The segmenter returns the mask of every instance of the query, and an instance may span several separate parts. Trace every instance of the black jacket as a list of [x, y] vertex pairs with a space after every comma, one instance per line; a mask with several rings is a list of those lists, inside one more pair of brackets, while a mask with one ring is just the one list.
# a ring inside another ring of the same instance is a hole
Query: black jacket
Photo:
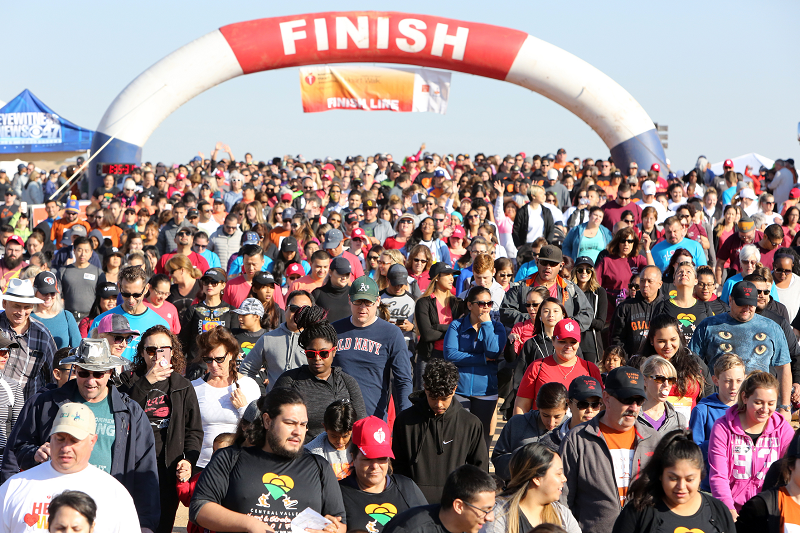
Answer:
[[[450, 325], [439, 324], [439, 319], [434, 297], [418, 298], [415, 305], [415, 313], [414, 318], [420, 337], [417, 347], [417, 355], [421, 360], [426, 361], [430, 359], [435, 341], [442, 340]], [[455, 297], [450, 297], [450, 307], [453, 318], [457, 318], [463, 312], [464, 302]]]
[[[527, 240], [528, 228], [530, 213], [530, 204], [526, 205], [517, 211], [512, 228], [512, 238], [516, 248], [526, 244]], [[542, 236], [546, 239], [548, 243], [552, 242], [555, 236], [555, 225], [553, 217], [548, 208], [541, 206], [541, 215], [544, 222], [543, 232]]]
[[[654, 505], [639, 511], [630, 503], [626, 504], [614, 525], [612, 533], [655, 533], [660, 530], [663, 521], [661, 517], [663, 513], [669, 512], [667, 506], [660, 500]], [[740, 522], [734, 523], [731, 513], [722, 502], [708, 494], [700, 492], [703, 501], [702, 505], [710, 507], [711, 521], [714, 529], [704, 530], [705, 533], [732, 533], [740, 526]], [[745, 529], [748, 533], [760, 530], [754, 529]]]
[[610, 342], [611, 346], [622, 346], [625, 350], [629, 357], [639, 353], [644, 345], [649, 331], [649, 324], [654, 315], [653, 311], [663, 297], [661, 292], [651, 303], [647, 303], [643, 298], [640, 292], [633, 298], [628, 298], [618, 305], [611, 323], [611, 331]]
[[583, 354], [583, 358], [595, 364], [602, 358], [603, 352], [602, 331], [605, 327], [608, 309], [608, 299], [606, 291], [603, 287], [599, 287], [595, 292], [584, 292], [585, 295], [594, 313], [590, 328], [581, 335], [580, 347]]
[[[563, 279], [559, 276], [556, 282], [558, 286], [557, 292], [559, 301], [564, 305], [568, 316], [578, 322], [583, 333], [591, 327], [594, 316], [594, 308], [590, 306], [589, 302], [585, 294], [572, 281]], [[536, 277], [537, 276], [511, 285], [500, 306], [500, 320], [506, 328], [512, 328], [516, 323], [521, 322], [530, 318], [527, 312], [526, 301], [527, 295]]]
[[[187, 379], [174, 371], [169, 378], [169, 388], [167, 392], [171, 405], [171, 410], [166, 442], [164, 444], [164, 465], [169, 469], [175, 469], [179, 460], [186, 459], [194, 466], [200, 454], [204, 435], [199, 405], [194, 387]], [[144, 409], [148, 398], [148, 393], [156, 386], [150, 384], [148, 380], [144, 378], [145, 370], [135, 373], [124, 373], [121, 378], [123, 384], [120, 390], [128, 395]]]
[[415, 481], [429, 502], [438, 503], [441, 499], [442, 490], [448, 475], [460, 465], [471, 464], [487, 471], [489, 463], [488, 453], [483, 436], [482, 424], [478, 418], [463, 408], [459, 402], [454, 400], [444, 414], [435, 417], [428, 404], [424, 391], [417, 391], [408, 396], [414, 405], [398, 414], [394, 423], [392, 450], [395, 456], [393, 464], [394, 472], [408, 477]]
[[764, 490], [746, 502], [741, 509], [736, 524], [737, 531], [741, 533], [749, 533], [753, 532], [768, 533], [782, 533], [780, 525], [781, 519], [781, 512], [779, 506], [779, 496], [778, 491], [783, 487], [777, 487], [768, 490]]
[[332, 286], [329, 279], [324, 285], [315, 289], [312, 293], [317, 305], [327, 310], [328, 312], [327, 320], [332, 323], [337, 320], [351, 316], [351, 311], [349, 299], [349, 292], [350, 286], [349, 284], [342, 288], [336, 288]]

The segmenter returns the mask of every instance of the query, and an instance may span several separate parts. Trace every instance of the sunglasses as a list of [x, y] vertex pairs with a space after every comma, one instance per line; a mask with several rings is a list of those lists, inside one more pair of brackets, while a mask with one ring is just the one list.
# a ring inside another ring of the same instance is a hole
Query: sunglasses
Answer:
[[591, 402], [583, 401], [576, 401], [576, 404], [579, 410], [585, 410], [590, 407], [594, 410], [599, 409], [603, 405], [601, 401], [595, 401]]
[[622, 243], [633, 244], [636, 242], [635, 239], [626, 239], [621, 241]]
[[677, 384], [677, 378], [673, 377], [667, 377], [660, 375], [655, 375], [651, 376], [648, 376], [652, 379], [659, 385], [663, 385], [667, 382], [670, 386]]
[[96, 379], [100, 379], [104, 377], [107, 373], [107, 371], [91, 371], [80, 369], [76, 371], [77, 376], [81, 378], [89, 378], [90, 376]]
[[378, 260], [379, 256], [375, 255], [369, 255], [368, 258], [370, 261], [377, 260]]
[[771, 291], [769, 290], [757, 290], [757, 293], [762, 296], [766, 296], [770, 294]]
[[203, 362], [207, 364], [207, 365], [212, 363], [212, 361], [218, 364], [222, 364], [225, 360], [227, 357], [227, 353], [226, 355], [219, 357], [203, 357], [201, 358]]
[[510, 273], [500, 273], [495, 276], [498, 278], [508, 278], [512, 277], [512, 274]]
[[165, 346], [157, 347], [153, 346], [149, 346], [144, 348], [145, 353], [151, 356], [155, 356], [157, 354], [164, 353], [172, 351], [172, 346]]
[[313, 358], [317, 357], [321, 359], [326, 359], [330, 356], [332, 356], [335, 351], [335, 347], [330, 349], [322, 350], [316, 350], [306, 349], [305, 354], [307, 358]]
[[427, 259], [422, 259], [414, 258], [413, 261], [415, 263], [422, 263], [424, 264], [428, 262]]
[[792, 270], [790, 269], [783, 269], [777, 268], [773, 270], [776, 273], [787, 274], [792, 273]]
[[477, 305], [483, 308], [486, 308], [491, 307], [493, 302], [491, 300], [489, 301], [476, 301], [470, 302]]
[[633, 291], [637, 291], [640, 289], [640, 285], [635, 283], [630, 283], [628, 286], [629, 290]]
[[588, 274], [592, 273], [593, 269], [589, 268], [579, 268], [575, 271], [579, 274]]
[[123, 335], [117, 335], [113, 336], [114, 344], [129, 343], [133, 339], [133, 335], [121, 336]]
[[141, 298], [144, 294], [145, 292], [143, 291], [139, 293], [122, 292], [118, 293], [124, 298], [132, 298], [137, 299]]
[[211, 287], [215, 287], [219, 285], [220, 283], [219, 281], [207, 280], [201, 280], [201, 283], [207, 286]]
[[301, 306], [300, 306], [292, 304], [288, 306], [287, 305], [287, 310], [291, 312], [291, 313], [295, 313], [301, 309]]
[[539, 261], [540, 266], [544, 268], [548, 267], [553, 268], [557, 267], [557, 266], [561, 263], [542, 260]]
[[623, 399], [617, 398], [618, 401], [624, 405], [630, 405], [635, 404], [641, 407], [645, 401], [645, 398], [640, 396], [633, 396]]
[[526, 307], [529, 308], [535, 308], [539, 306], [541, 304], [539, 303], [526, 303]]

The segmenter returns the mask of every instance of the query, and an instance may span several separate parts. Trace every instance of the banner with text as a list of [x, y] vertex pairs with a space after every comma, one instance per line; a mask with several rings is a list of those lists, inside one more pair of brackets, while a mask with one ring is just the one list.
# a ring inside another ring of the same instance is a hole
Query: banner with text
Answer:
[[303, 108], [305, 113], [321, 112], [338, 109], [376, 111], [415, 112], [429, 112], [445, 114], [449, 94], [451, 73], [421, 68], [399, 68], [339, 66], [300, 67], [300, 79]]

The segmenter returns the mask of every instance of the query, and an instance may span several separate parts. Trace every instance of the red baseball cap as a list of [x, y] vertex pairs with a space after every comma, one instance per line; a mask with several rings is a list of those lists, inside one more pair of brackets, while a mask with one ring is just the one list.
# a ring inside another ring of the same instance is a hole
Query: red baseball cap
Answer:
[[557, 340], [564, 340], [570, 337], [580, 343], [580, 326], [575, 320], [567, 318], [568, 319], [563, 319], [556, 324], [553, 334], [553, 338]]
[[653, 163], [650, 169], [651, 171], [660, 172], [660, 165], [657, 163]]
[[790, 190], [789, 196], [790, 198], [795, 199], [800, 198], [800, 189], [794, 188]]
[[293, 195], [292, 194], [287, 192], [288, 193], [283, 193], [281, 196], [281, 200], [284, 201], [291, 201], [293, 197]]
[[374, 459], [386, 457], [395, 458], [391, 445], [391, 431], [387, 424], [381, 419], [375, 416], [371, 416], [354, 422], [352, 434], [352, 441], [367, 459]]
[[363, 241], [367, 241], [368, 239], [365, 232], [362, 228], [358, 227], [357, 227], [355, 228], [354, 228], [351, 234], [351, 239], [359, 239]]
[[733, 168], [734, 166], [734, 165], [731, 159], [726, 159], [723, 164], [723, 168]]
[[466, 235], [464, 228], [460, 226], [456, 226], [453, 230], [451, 237], [458, 238], [464, 238]]
[[304, 276], [305, 272], [302, 266], [298, 263], [291, 263], [287, 269], [286, 274], [287, 277], [294, 275]]
[[5, 246], [6, 244], [7, 247], [8, 243], [13, 242], [23, 247], [23, 249], [25, 245], [24, 242], [21, 237], [16, 235], [11, 235], [7, 240]]
[[410, 156], [406, 159], [410, 162], [415, 162], [417, 161], [417, 157], [413, 155], [411, 156]]

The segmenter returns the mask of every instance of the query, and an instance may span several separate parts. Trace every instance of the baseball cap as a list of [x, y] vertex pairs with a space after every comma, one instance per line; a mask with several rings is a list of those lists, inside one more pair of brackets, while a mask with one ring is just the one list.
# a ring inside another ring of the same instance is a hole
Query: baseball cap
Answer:
[[201, 281], [205, 279], [222, 283], [227, 283], [227, 279], [225, 275], [221, 272], [212, 268], [205, 271], [201, 278]]
[[723, 164], [723, 168], [733, 168], [734, 166], [734, 165], [731, 159], [726, 159]]
[[287, 278], [294, 275], [305, 276], [305, 272], [302, 266], [298, 263], [292, 263], [287, 267], [286, 274]]
[[593, 267], [594, 267], [595, 263], [591, 258], [592, 257], [584, 256], [579, 256], [575, 261], [574, 265], [576, 267], [583, 264], [589, 265]]
[[[24, 247], [24, 242], [20, 236], [16, 235], [11, 235], [7, 240], [5, 244], [7, 246], [9, 245], [8, 244], [12, 242], [21, 246]], [[79, 226], [82, 227], [84, 226]]]
[[736, 305], [743, 306], [756, 306], [758, 302], [757, 290], [754, 284], [748, 281], [740, 281], [734, 285], [730, 295]]
[[199, 217], [199, 213], [197, 209], [193, 208], [187, 211], [187, 213], [186, 218], [189, 219], [193, 218], [197, 218]]
[[374, 280], [367, 275], [357, 278], [351, 285], [349, 292], [350, 301], [365, 300], [372, 302], [376, 301], [379, 295], [378, 287]]
[[99, 285], [97, 289], [101, 298], [116, 298], [119, 293], [116, 283], [106, 282]]
[[284, 252], [298, 252], [298, 244], [296, 239], [291, 236], [286, 236], [281, 242], [280, 250]]
[[341, 230], [333, 228], [329, 230], [325, 235], [325, 237], [323, 245], [323, 249], [328, 250], [337, 248], [343, 239], [343, 234]]
[[591, 397], [602, 397], [603, 386], [597, 379], [590, 376], [578, 376], [571, 381], [568, 390], [568, 398], [578, 400], [578, 401], [585, 400]]
[[464, 228], [461, 226], [456, 226], [453, 230], [451, 237], [458, 238], [464, 238], [466, 235]]
[[555, 155], [551, 153], [549, 153], [542, 157], [542, 159], [553, 161], [555, 160]]
[[58, 293], [56, 278], [54, 274], [48, 271], [41, 271], [36, 277], [33, 284], [36, 291], [44, 295]]
[[349, 274], [352, 272], [352, 268], [349, 262], [346, 258], [342, 257], [337, 257], [333, 259], [330, 265], [330, 270], [334, 271], [341, 275]]
[[75, 236], [87, 237], [87, 232], [86, 227], [81, 224], [75, 224], [69, 228], [70, 237]]
[[446, 174], [444, 170], [440, 168], [439, 168], [434, 171], [434, 177], [446, 177]]
[[432, 279], [439, 275], [453, 274], [455, 270], [448, 266], [446, 263], [439, 261], [432, 266], [429, 271], [429, 275], [430, 279]]
[[67, 433], [79, 440], [83, 440], [92, 435], [96, 434], [96, 422], [95, 415], [85, 404], [81, 403], [70, 402], [61, 405], [55, 418], [55, 422], [50, 432], [50, 436], [56, 433]]
[[399, 264], [393, 264], [389, 269], [387, 273], [387, 278], [389, 282], [392, 286], [398, 286], [408, 284], [408, 271], [403, 265]]
[[650, 169], [651, 171], [660, 172], [660, 164], [656, 163], [653, 163]]
[[795, 199], [800, 198], [800, 189], [794, 188], [790, 190], [789, 196], [790, 198]]
[[550, 181], [556, 181], [558, 178], [559, 174], [558, 170], [554, 169], [549, 169], [547, 173], [547, 179]]
[[755, 227], [754, 222], [750, 217], [746, 215], [742, 215], [738, 223], [738, 231], [745, 232], [753, 231]]
[[375, 459], [385, 457], [394, 458], [391, 443], [391, 431], [386, 422], [376, 416], [372, 416], [356, 421], [353, 426], [352, 441], [358, 448], [361, 453], [368, 459]]
[[354, 228], [351, 234], [351, 240], [356, 239], [364, 241], [368, 241], [368, 239], [365, 232], [362, 228], [358, 227], [357, 227], [355, 228]]
[[647, 180], [641, 185], [642, 194], [646, 196], [651, 195], [655, 195], [657, 191], [656, 185], [653, 181]]
[[261, 415], [260, 411], [257, 405], [258, 400], [253, 400], [247, 407], [242, 417], [247, 422], [251, 423]]
[[258, 316], [259, 318], [263, 317], [264, 313], [264, 308], [260, 301], [254, 298], [246, 298], [240, 305], [238, 309], [233, 309], [232, 312], [241, 315], [253, 314]]
[[8, 338], [0, 334], [0, 350], [5, 350], [11, 348], [21, 348], [19, 343]]
[[242, 242], [242, 246], [251, 245], [259, 245], [261, 240], [259, 234], [253, 231], [248, 231], [244, 234]]
[[111, 313], [101, 319], [98, 325], [98, 333], [107, 333], [131, 335], [140, 335], [140, 331], [131, 329], [128, 319], [124, 315]]
[[351, 212], [347, 214], [346, 214], [344, 218], [344, 220], [347, 224], [351, 226], [358, 223], [358, 216], [355, 212]]
[[749, 188], [745, 188], [739, 193], [740, 198], [748, 198], [746, 199], [756, 200], [757, 198], [753, 190]]
[[282, 214], [282, 220], [284, 221], [291, 220], [296, 213], [296, 209], [289, 207], [284, 210]]
[[373, 200], [369, 199], [370, 200], [366, 200], [363, 204], [363, 207], [365, 210], [368, 209], [378, 208], [378, 204]]
[[281, 194], [281, 200], [284, 201], [291, 201], [293, 196], [291, 193], [286, 192], [286, 193]]
[[629, 366], [621, 366], [610, 371], [606, 376], [605, 387], [606, 392], [619, 399], [624, 399], [636, 396], [642, 397], [646, 396], [642, 375], [639, 370]]
[[563, 257], [561, 249], [553, 245], [544, 245], [541, 249], [539, 255], [539, 260], [544, 260], [559, 263], [563, 260]]
[[261, 285], [266, 285], [275, 284], [275, 280], [272, 274], [268, 272], [261, 271], [255, 274], [253, 278], [253, 283]]
[[570, 338], [580, 343], [580, 327], [574, 319], [566, 318], [559, 321], [554, 328], [553, 333], [553, 338], [556, 340], [563, 340]]

